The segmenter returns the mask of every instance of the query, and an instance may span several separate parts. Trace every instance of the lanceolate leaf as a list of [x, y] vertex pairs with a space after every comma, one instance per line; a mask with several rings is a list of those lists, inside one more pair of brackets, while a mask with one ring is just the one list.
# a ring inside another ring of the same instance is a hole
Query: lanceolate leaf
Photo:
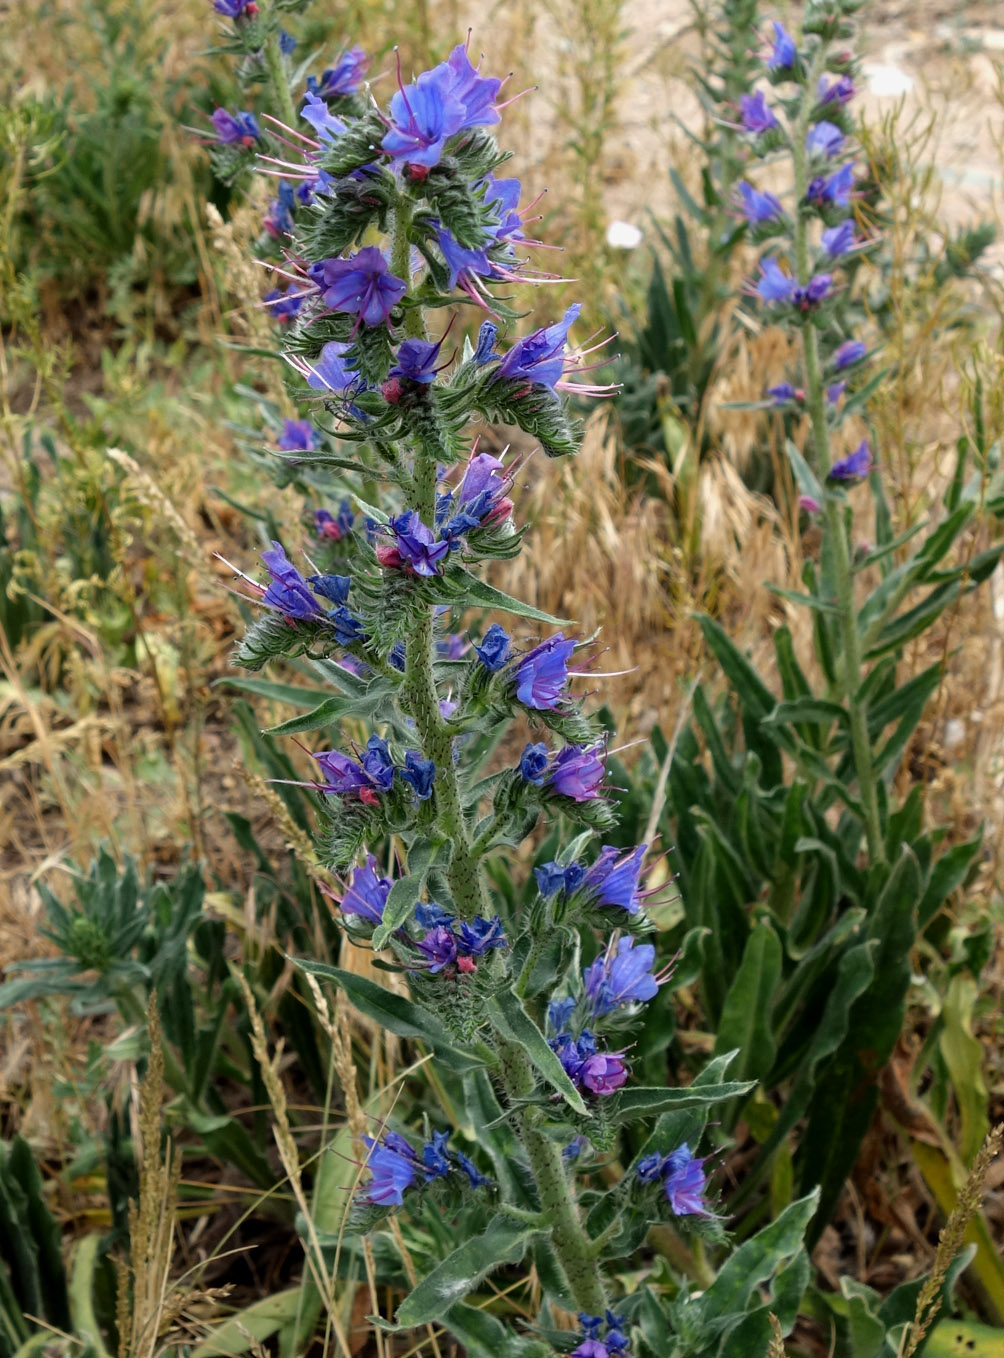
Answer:
[[712, 1106], [750, 1093], [756, 1082], [744, 1081], [728, 1081], [704, 1086], [693, 1085], [674, 1088], [661, 1088], [629, 1087], [605, 1099], [603, 1111], [609, 1121], [616, 1123], [687, 1109]]
[[426, 839], [415, 842], [408, 851], [408, 876], [395, 880], [385, 904], [381, 923], [374, 932], [372, 942], [374, 950], [382, 949], [393, 932], [408, 920], [421, 894], [437, 846], [431, 841]]
[[534, 1234], [526, 1225], [497, 1217], [485, 1231], [465, 1242], [429, 1273], [403, 1301], [397, 1311], [397, 1324], [410, 1327], [443, 1320], [450, 1308], [473, 1290], [484, 1277], [502, 1265], [521, 1260]]
[[775, 932], [768, 920], [762, 918], [751, 930], [740, 967], [728, 993], [719, 1023], [715, 1047], [716, 1053], [738, 1048], [739, 1056], [733, 1070], [734, 1075], [760, 1079], [770, 1070], [777, 1052], [772, 1019], [772, 1008], [781, 974], [781, 945]]
[[474, 576], [461, 567], [452, 566], [450, 571], [451, 579], [462, 581], [468, 599], [474, 603], [490, 609], [498, 609], [520, 617], [558, 626], [568, 625], [571, 620], [557, 618], [508, 595]]

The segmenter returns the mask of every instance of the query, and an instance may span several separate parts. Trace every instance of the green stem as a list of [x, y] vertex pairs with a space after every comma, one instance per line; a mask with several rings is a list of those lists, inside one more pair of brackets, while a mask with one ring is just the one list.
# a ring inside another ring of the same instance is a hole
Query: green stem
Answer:
[[[869, 856], [872, 862], [883, 862], [885, 858], [871, 745], [868, 734], [866, 707], [858, 698], [862, 676], [862, 663], [848, 529], [841, 512], [839, 499], [824, 490], [824, 519], [833, 557], [833, 579], [842, 643], [843, 684], [850, 717], [851, 740], [864, 819]], [[806, 81], [802, 109], [792, 133], [795, 199], [795, 265], [798, 284], [805, 286], [810, 278], [808, 223], [802, 211], [807, 185], [806, 143], [812, 100], [826, 50], [821, 43]], [[816, 331], [808, 319], [802, 326], [802, 337], [807, 407], [810, 415], [817, 473], [824, 484], [832, 465], [823, 380]]]
[[[599, 1265], [592, 1244], [582, 1224], [558, 1146], [537, 1127], [538, 1109], [523, 1107], [518, 1114], [519, 1132], [536, 1184], [543, 1214], [549, 1224], [552, 1243], [578, 1307], [591, 1315], [602, 1315], [606, 1307], [606, 1297]], [[502, 1081], [510, 1100], [521, 1099], [532, 1093], [535, 1081], [529, 1059], [519, 1045], [500, 1038], [498, 1044]]]
[[294, 130], [297, 126], [297, 118], [292, 99], [277, 32], [272, 32], [266, 41], [263, 50], [269, 81], [272, 104], [282, 122], [288, 127]]
[[551, 913], [548, 909], [547, 919], [537, 931], [534, 937], [528, 954], [521, 969], [519, 976], [513, 987], [514, 993], [522, 999], [529, 985], [533, 972], [547, 945], [551, 929]]

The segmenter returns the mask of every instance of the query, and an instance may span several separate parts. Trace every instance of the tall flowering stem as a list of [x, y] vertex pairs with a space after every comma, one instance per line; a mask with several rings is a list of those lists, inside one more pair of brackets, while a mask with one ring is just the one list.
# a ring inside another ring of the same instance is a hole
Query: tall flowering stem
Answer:
[[[236, 662], [253, 671], [280, 657], [307, 657], [339, 692], [296, 728], [325, 731], [313, 752], [319, 856], [346, 883], [337, 903], [350, 940], [386, 953], [408, 980], [408, 1000], [307, 958], [300, 965], [343, 986], [359, 1007], [407, 1038], [422, 1038], [452, 1076], [479, 1077], [479, 1125], [468, 1157], [438, 1128], [421, 1147], [394, 1127], [364, 1141], [367, 1167], [351, 1225], [365, 1232], [391, 1210], [447, 1213], [481, 1236], [475, 1257], [511, 1265], [541, 1235], [563, 1280], [557, 1300], [583, 1312], [578, 1358], [628, 1355], [626, 1335], [603, 1258], [627, 1206], [640, 1222], [670, 1220], [682, 1231], [721, 1233], [705, 1198], [704, 1163], [653, 1126], [647, 1178], [631, 1167], [594, 1220], [596, 1189], [584, 1211], [581, 1194], [629, 1118], [657, 1120], [682, 1091], [631, 1087], [628, 1048], [616, 1038], [669, 976], [653, 973], [655, 948], [634, 940], [650, 927], [643, 909], [645, 844], [627, 851], [594, 841], [615, 823], [607, 785], [605, 732], [573, 693], [579, 638], [539, 631], [559, 622], [481, 580], [484, 564], [519, 552], [517, 459], [485, 450], [468, 434], [474, 422], [516, 424], [549, 457], [575, 453], [579, 439], [562, 394], [606, 395], [609, 389], [577, 379], [592, 366], [569, 340], [580, 309], [529, 335], [504, 337], [517, 318], [506, 302], [515, 284], [545, 279], [531, 264], [517, 180], [501, 174], [507, 155], [494, 140], [502, 82], [481, 72], [461, 45], [441, 64], [398, 86], [383, 111], [363, 87], [366, 57], [353, 48], [308, 83], [276, 145], [265, 142], [251, 110], [218, 118], [233, 158], [261, 140], [259, 169], [283, 182], [266, 224], [284, 287], [271, 292], [300, 419], [285, 421], [275, 455], [331, 476], [332, 502], [308, 517], [309, 543], [289, 551], [277, 541], [261, 554], [267, 580], [240, 571], [238, 592], [262, 610], [236, 652]], [[400, 1304], [399, 1324], [451, 1323], [451, 1305], [480, 1281], [466, 1251], [467, 1240]], [[507, 857], [544, 818], [579, 830], [574, 843], [509, 891], [495, 889]], [[289, 41], [250, 0], [220, 0], [240, 42], [280, 81]], [[482, 770], [479, 741], [518, 719], [530, 722], [534, 736], [514, 765]], [[724, 1061], [687, 1106], [706, 1109], [749, 1088], [723, 1079]], [[494, 1184], [486, 1151], [501, 1123], [507, 1127], [508, 1186]], [[343, 716], [370, 725], [365, 744], [351, 744], [336, 725]], [[514, 628], [476, 623], [486, 607], [509, 612]], [[524, 1353], [537, 1355], [549, 1320], [543, 1310]], [[482, 323], [468, 339], [459, 332], [472, 307]]]

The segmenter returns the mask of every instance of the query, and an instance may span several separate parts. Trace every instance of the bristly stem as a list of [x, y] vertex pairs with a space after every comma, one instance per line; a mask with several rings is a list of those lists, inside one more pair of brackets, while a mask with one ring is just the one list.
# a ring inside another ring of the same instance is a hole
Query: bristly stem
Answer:
[[279, 110], [281, 120], [287, 127], [295, 129], [297, 125], [297, 118], [287, 77], [278, 34], [272, 31], [266, 41], [263, 50], [271, 93], [274, 102], [273, 106]]
[[[832, 549], [834, 585], [842, 640], [843, 682], [849, 714], [852, 747], [864, 817], [869, 857], [875, 863], [885, 860], [871, 743], [868, 734], [866, 705], [859, 698], [862, 676], [862, 661], [855, 600], [848, 527], [842, 514], [840, 500], [824, 488], [832, 464], [823, 381], [816, 330], [808, 319], [802, 326], [802, 336], [806, 398], [811, 421], [816, 470], [824, 486], [823, 509], [828, 540]], [[794, 214], [795, 269], [799, 285], [806, 286], [811, 279], [807, 220], [802, 210], [807, 187], [806, 141], [815, 88], [820, 74], [826, 46], [820, 44], [803, 90], [802, 110], [791, 132], [795, 195]]]

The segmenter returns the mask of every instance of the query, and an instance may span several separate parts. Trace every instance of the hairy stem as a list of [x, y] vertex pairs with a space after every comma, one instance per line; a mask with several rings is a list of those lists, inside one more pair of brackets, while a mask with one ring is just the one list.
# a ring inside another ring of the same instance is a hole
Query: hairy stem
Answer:
[[287, 127], [295, 129], [298, 121], [293, 103], [277, 32], [273, 32], [266, 41], [263, 51], [268, 76], [273, 109], [277, 109], [281, 120]]
[[[834, 584], [841, 633], [843, 681], [850, 720], [852, 748], [863, 810], [869, 857], [875, 863], [885, 859], [871, 744], [868, 734], [866, 707], [858, 698], [862, 676], [861, 648], [854, 593], [848, 525], [844, 522], [839, 499], [826, 492], [823, 507], [827, 536], [832, 548]], [[801, 209], [807, 188], [806, 140], [813, 99], [825, 49], [821, 43], [804, 89], [801, 113], [793, 128], [792, 148], [795, 190], [795, 265], [798, 284], [806, 286], [810, 278], [808, 223]], [[832, 465], [825, 401], [825, 390], [819, 355], [817, 332], [808, 320], [802, 327], [802, 335], [806, 399], [811, 421], [816, 470], [824, 483]]]
[[[550, 1227], [551, 1241], [578, 1307], [591, 1315], [602, 1315], [607, 1304], [600, 1268], [590, 1240], [582, 1224], [558, 1146], [537, 1125], [540, 1114], [536, 1108], [521, 1108], [518, 1117], [518, 1131], [532, 1170], [543, 1213]], [[502, 1081], [510, 1100], [524, 1099], [534, 1089], [534, 1077], [528, 1057], [519, 1045], [500, 1038], [498, 1044]]]

